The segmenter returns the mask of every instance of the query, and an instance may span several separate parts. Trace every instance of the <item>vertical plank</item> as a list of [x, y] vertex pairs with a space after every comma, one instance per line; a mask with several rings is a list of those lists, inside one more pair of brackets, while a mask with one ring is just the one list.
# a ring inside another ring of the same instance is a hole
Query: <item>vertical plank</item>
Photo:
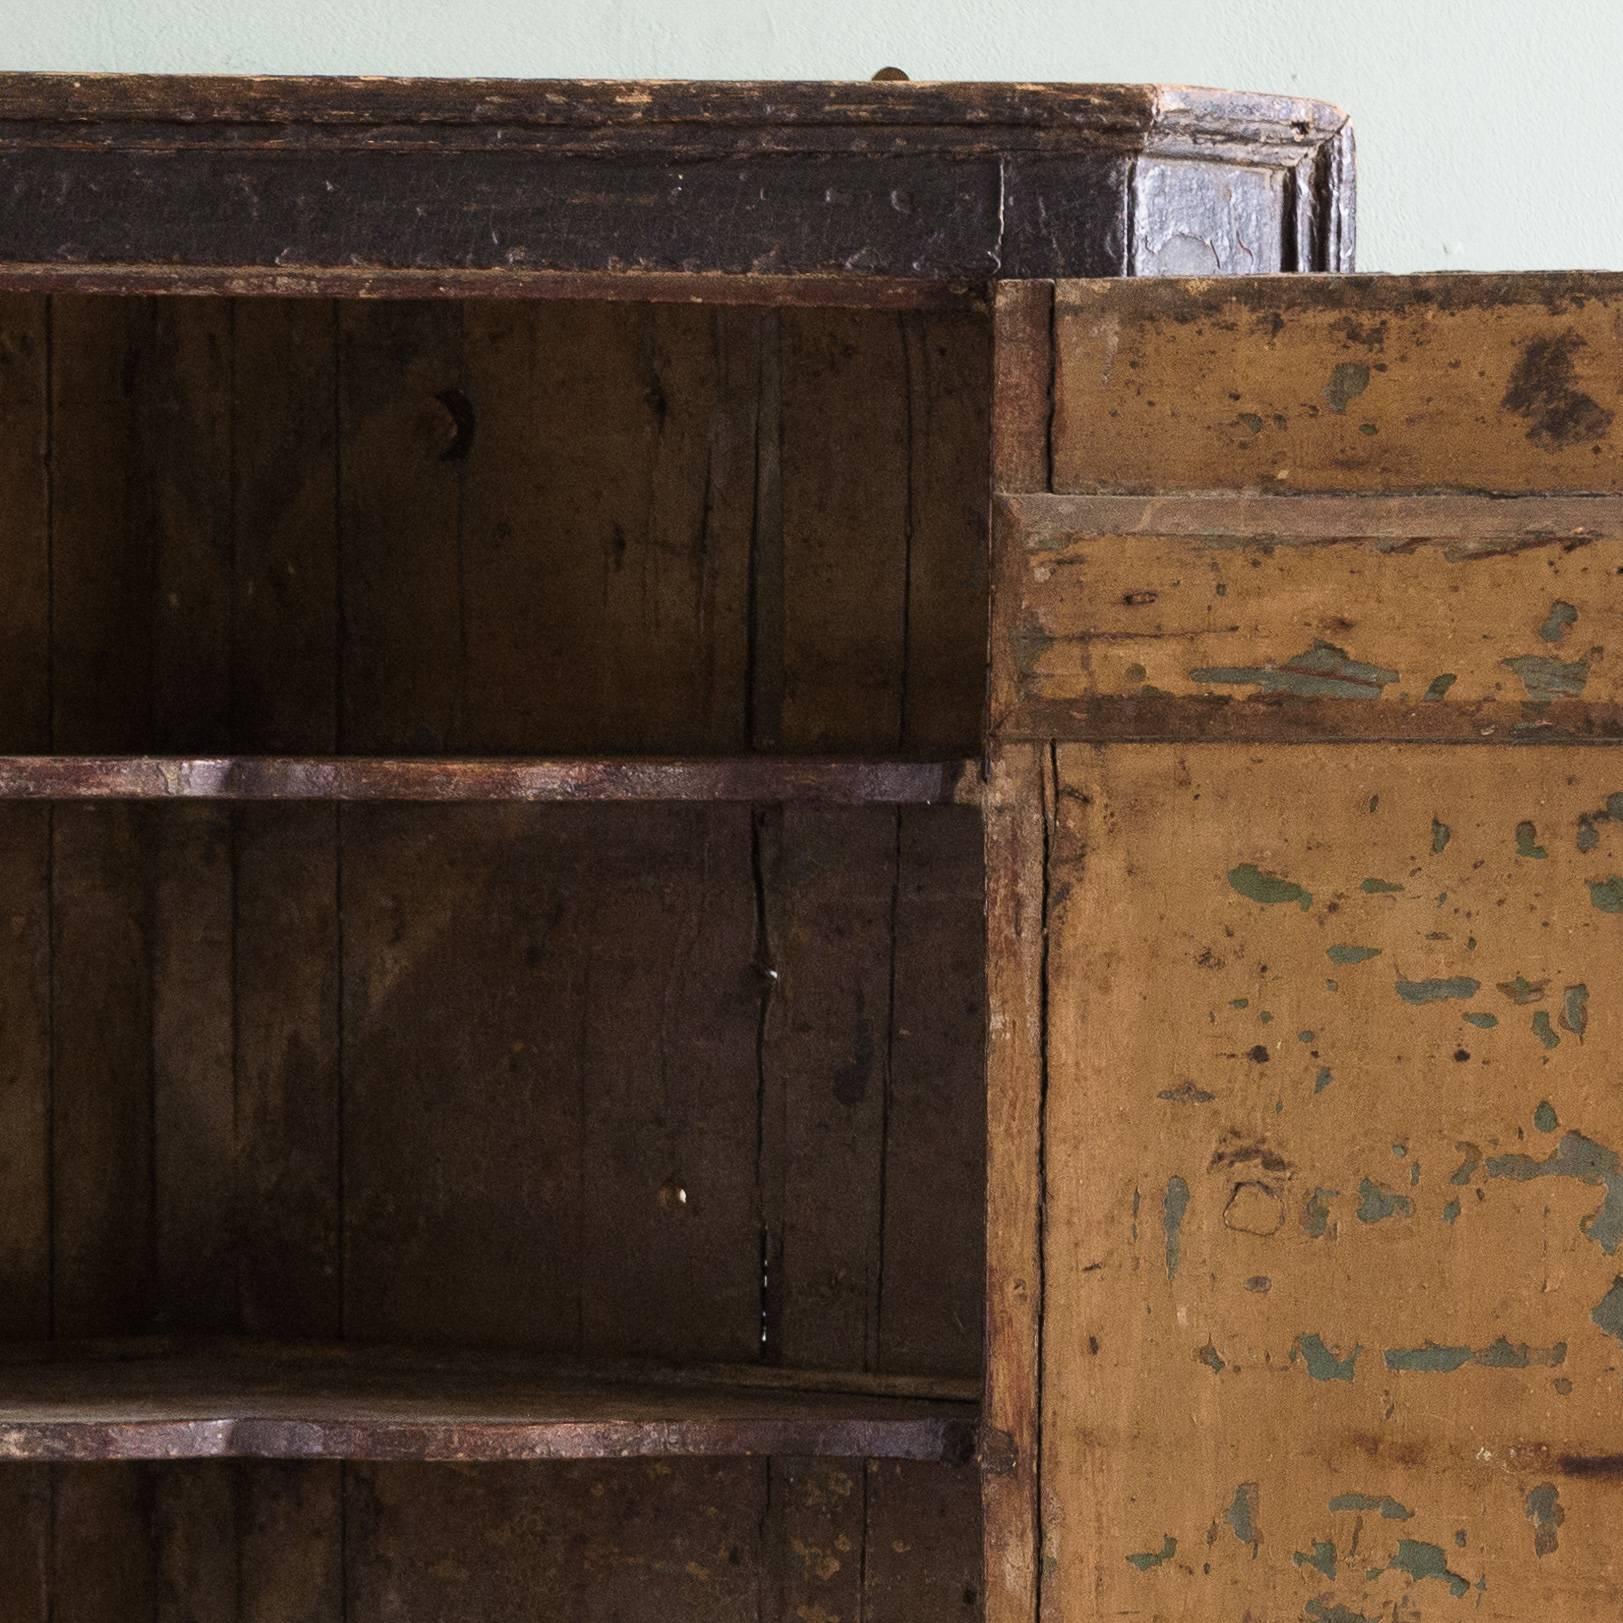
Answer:
[[240, 1609], [236, 1623], [345, 1623], [343, 1557], [344, 1542], [343, 1475], [350, 1468], [334, 1462], [290, 1464], [263, 1462], [241, 1468], [238, 1587]]
[[1054, 385], [1053, 325], [1053, 283], [1046, 281], [1000, 282], [995, 295], [992, 349], [991, 468], [993, 489], [1004, 493], [1048, 490], [1051, 473], [1051, 426]]
[[856, 1623], [864, 1617], [865, 1489], [863, 1465], [859, 1461], [785, 1458], [772, 1461], [770, 1502], [763, 1530], [763, 1577], [768, 1603], [764, 1616], [787, 1619], [816, 1619], [820, 1623]]
[[1046, 792], [1043, 753], [1038, 745], [993, 745], [985, 799], [987, 1019], [986, 1085], [987, 1161], [986, 1167], [987, 1327], [983, 1443], [983, 1532], [986, 1554], [985, 1607], [988, 1623], [1031, 1623], [1037, 1614], [1038, 1442], [1041, 1304], [1040, 1197], [1042, 1112], [1045, 1087], [1043, 1041], [1046, 910]]
[[[11, 807], [0, 813], [0, 893], [7, 899], [0, 915], [0, 1086], [0, 1336], [41, 1340], [51, 1333], [50, 1249], [49, 812], [44, 808]], [[49, 745], [49, 305], [43, 297], [0, 297], [0, 717], [0, 748], [41, 750]], [[9, 1533], [0, 1543], [0, 1614], [24, 1623], [46, 1623], [50, 1503], [49, 1471], [46, 1467], [9, 1465], [0, 1469], [0, 1523]]]
[[865, 1466], [867, 1517], [862, 1623], [977, 1623], [982, 1615], [981, 1552], [973, 1532], [978, 1524], [978, 1474], [972, 1469], [916, 1462], [871, 1459]]

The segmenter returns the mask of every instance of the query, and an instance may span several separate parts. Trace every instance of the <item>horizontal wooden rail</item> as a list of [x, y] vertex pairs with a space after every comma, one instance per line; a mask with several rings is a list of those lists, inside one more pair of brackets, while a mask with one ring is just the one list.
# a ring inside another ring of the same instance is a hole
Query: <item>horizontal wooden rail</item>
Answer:
[[610, 1368], [601, 1377], [506, 1356], [423, 1354], [350, 1346], [228, 1342], [177, 1347], [161, 1342], [110, 1349], [47, 1348], [32, 1355], [0, 1355], [0, 1457], [38, 1461], [232, 1458], [498, 1461], [627, 1457], [769, 1455], [878, 1457], [963, 1463], [974, 1455], [978, 1410], [971, 1398], [907, 1393], [903, 1382], [875, 1392], [855, 1376], [847, 1392], [830, 1375], [762, 1381], [758, 1370], [644, 1371]]
[[686, 758], [475, 759], [255, 756], [0, 756], [0, 800], [133, 800], [506, 802], [681, 801], [708, 802], [798, 802], [833, 805], [974, 803], [978, 798], [978, 764], [962, 760], [928, 762], [753, 756]]

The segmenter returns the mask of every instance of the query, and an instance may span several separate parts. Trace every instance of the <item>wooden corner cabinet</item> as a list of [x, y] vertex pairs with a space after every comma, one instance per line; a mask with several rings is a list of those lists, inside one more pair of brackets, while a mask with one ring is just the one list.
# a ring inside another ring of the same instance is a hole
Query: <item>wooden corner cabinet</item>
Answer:
[[[1394, 1616], [1361, 1589], [1445, 1601], [1482, 1563], [1405, 1475], [1470, 1470], [1461, 1405], [1556, 1379], [1582, 1388], [1504, 1432], [1516, 1447], [1594, 1413], [1594, 1328], [1472, 1327], [1469, 1369], [1411, 1379], [1433, 1403], [1382, 1417], [1376, 1335], [1334, 1291], [1387, 1313], [1412, 1216], [1416, 1291], [1443, 1252], [1548, 1206], [1546, 1279], [1598, 1261], [1572, 1215], [1617, 1168], [1586, 1140], [1511, 1150], [1496, 1117], [1512, 1074], [1452, 1066], [1548, 1012], [1517, 1060], [1562, 1118], [1603, 1144], [1603, 968], [1587, 1013], [1523, 904], [1524, 957], [1477, 925], [1495, 978], [1539, 987], [1458, 1033], [1450, 941], [1474, 928], [1417, 896], [1507, 884], [1509, 848], [1475, 876], [1472, 784], [1497, 808], [1551, 797], [1609, 840], [1602, 752], [1462, 750], [1463, 776], [1423, 793], [1456, 741], [1616, 727], [1599, 653], [1616, 529], [1616, 296], [1588, 286], [1277, 280], [1352, 267], [1352, 150], [1345, 116], [1312, 101], [1137, 87], [209, 80], [2, 75], [0, 102], [0, 1617], [7, 1623], [511, 1623], [526, 1619], [816, 1623]], [[1481, 1466], [1480, 1516], [1582, 1557], [1606, 1473], [1506, 1510]], [[1321, 1552], [1315, 1501], [1356, 1492], [1415, 1503], [1407, 1556], [1369, 1512], [1363, 1549]], [[1403, 1066], [1425, 1058], [1462, 1097], [1445, 1125], [1400, 1125]], [[1347, 1013], [1391, 964], [1422, 989], [1366, 1011], [1382, 1032], [1360, 1061]], [[1294, 1504], [1296, 1433], [1318, 1412], [1337, 1469]], [[1446, 1227], [1430, 1196], [1456, 1138], [1478, 1146]], [[1485, 629], [1537, 596], [1546, 641]], [[1461, 1260], [1459, 1318], [1505, 1302]], [[1336, 1088], [1302, 1094], [1312, 1025]], [[1324, 1124], [1409, 1146], [1331, 1152]], [[1391, 1345], [1465, 1338], [1443, 1310]], [[1401, 1221], [1361, 1224], [1360, 1173]], [[1132, 297], [1124, 277], [1205, 277]], [[1302, 971], [1301, 1005], [1262, 983]]]

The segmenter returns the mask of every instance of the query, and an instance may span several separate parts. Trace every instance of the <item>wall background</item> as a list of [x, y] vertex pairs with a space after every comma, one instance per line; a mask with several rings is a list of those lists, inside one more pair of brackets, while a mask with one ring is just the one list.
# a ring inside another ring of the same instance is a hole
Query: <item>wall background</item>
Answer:
[[564, 6], [529, 0], [0, 0], [0, 68], [63, 71], [329, 73], [551, 77], [865, 77], [892, 63], [913, 77], [1185, 82], [1309, 95], [1339, 103], [1353, 114], [1359, 147], [1359, 267], [1365, 270], [1623, 268], [1623, 141], [1616, 105], [1623, 48], [1621, 0], [598, 0]]

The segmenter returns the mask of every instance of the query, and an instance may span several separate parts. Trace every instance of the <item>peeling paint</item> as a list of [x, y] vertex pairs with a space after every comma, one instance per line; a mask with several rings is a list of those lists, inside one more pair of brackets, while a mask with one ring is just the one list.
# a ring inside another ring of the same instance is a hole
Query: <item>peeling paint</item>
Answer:
[[1254, 1556], [1263, 1539], [1258, 1523], [1260, 1492], [1259, 1483], [1245, 1482], [1237, 1485], [1233, 1499], [1225, 1514], [1225, 1519], [1234, 1536], [1239, 1542], [1250, 1545]]
[[1554, 1132], [1559, 1124], [1557, 1113], [1549, 1101], [1544, 1099], [1536, 1108], [1533, 1117], [1534, 1126], [1539, 1132], [1546, 1133]]
[[1578, 611], [1572, 604], [1563, 600], [1556, 600], [1551, 603], [1548, 613], [1538, 631], [1542, 641], [1557, 644], [1563, 642], [1568, 631], [1578, 618]]
[[1601, 911], [1615, 914], [1623, 911], [1623, 878], [1613, 875], [1602, 881], [1589, 881], [1588, 886], [1592, 906]]
[[1128, 1554], [1125, 1558], [1128, 1563], [1140, 1571], [1148, 1571], [1169, 1561], [1176, 1554], [1177, 1541], [1171, 1534], [1164, 1534], [1162, 1544], [1159, 1551]]
[[1411, 981], [1399, 978], [1395, 988], [1398, 996], [1412, 1005], [1453, 999], [1467, 999], [1475, 996], [1481, 984], [1471, 977], [1451, 977]]
[[1198, 1086], [1192, 1080], [1186, 1079], [1175, 1087], [1162, 1090], [1157, 1094], [1158, 1100], [1177, 1103], [1192, 1103], [1199, 1104], [1212, 1102], [1216, 1098], [1215, 1094]]
[[1581, 983], [1566, 987], [1563, 996], [1563, 1008], [1560, 1023], [1565, 1030], [1582, 1040], [1588, 1024], [1587, 1007], [1588, 989], [1586, 984]]
[[1381, 955], [1382, 949], [1375, 947], [1338, 943], [1330, 945], [1326, 950], [1326, 954], [1336, 965], [1349, 966], [1368, 961]]
[[1546, 1050], [1554, 1049], [1560, 1044], [1560, 1038], [1553, 1029], [1548, 1012], [1541, 1009], [1534, 1013], [1530, 1022], [1532, 1030]]
[[1367, 894], [1397, 894], [1403, 892], [1404, 886], [1400, 883], [1387, 881], [1374, 877], [1367, 877], [1361, 882], [1360, 889]]
[[1498, 1018], [1490, 1012], [1482, 1011], [1468, 1011], [1461, 1017], [1469, 1024], [1479, 1029], [1494, 1029], [1498, 1023]]
[[1465, 1596], [1470, 1586], [1467, 1580], [1447, 1567], [1445, 1552], [1436, 1544], [1409, 1539], [1402, 1539], [1388, 1569], [1403, 1572], [1417, 1582], [1427, 1579], [1435, 1579], [1445, 1582], [1456, 1599]]
[[1502, 1336], [1485, 1348], [1441, 1345], [1429, 1340], [1420, 1348], [1388, 1348], [1383, 1355], [1386, 1367], [1395, 1372], [1426, 1373], [1450, 1373], [1467, 1366], [1503, 1369], [1525, 1369], [1531, 1367], [1559, 1367], [1565, 1360], [1568, 1345], [1562, 1341], [1548, 1348], [1535, 1348], [1522, 1344], [1513, 1344]]
[[1320, 1094], [1334, 1081], [1332, 1070], [1328, 1067], [1320, 1067], [1316, 1074], [1314, 1082], [1314, 1094]]
[[1284, 663], [1245, 667], [1201, 667], [1189, 671], [1191, 681], [1208, 685], [1252, 686], [1266, 694], [1280, 694], [1299, 698], [1378, 699], [1385, 686], [1397, 680], [1399, 672], [1355, 660], [1343, 649], [1317, 639], [1309, 649], [1290, 656]]
[[1596, 1212], [1580, 1221], [1580, 1231], [1609, 1255], [1615, 1254], [1623, 1240], [1623, 1170], [1617, 1153], [1575, 1131], [1564, 1134], [1553, 1154], [1540, 1161], [1521, 1153], [1490, 1157], [1486, 1166], [1490, 1177], [1526, 1181], [1547, 1177], [1564, 1177], [1604, 1188], [1604, 1199]]
[[1293, 1552], [1293, 1562], [1296, 1566], [1313, 1569], [1332, 1582], [1337, 1578], [1337, 1551], [1334, 1543], [1326, 1540], [1314, 1540], [1311, 1553]]
[[1436, 676], [1428, 686], [1423, 696], [1423, 702], [1441, 702], [1457, 679], [1455, 673], [1444, 673]]
[[1220, 1374], [1227, 1368], [1226, 1362], [1220, 1355], [1212, 1342], [1208, 1340], [1197, 1352], [1197, 1360], [1203, 1365], [1214, 1372]]
[[1369, 365], [1353, 362], [1339, 362], [1333, 368], [1323, 394], [1335, 414], [1343, 414], [1351, 401], [1363, 393], [1369, 385], [1371, 374]]
[[1336, 1603], [1332, 1595], [1326, 1594], [1307, 1601], [1304, 1614], [1309, 1623], [1379, 1623], [1367, 1615]]
[[1450, 1182], [1457, 1186], [1464, 1186], [1468, 1184], [1481, 1164], [1481, 1152], [1476, 1145], [1464, 1142], [1456, 1142], [1456, 1147], [1461, 1153], [1463, 1158], [1461, 1164], [1450, 1176]]
[[1519, 973], [1513, 980], [1497, 983], [1497, 989], [1515, 1004], [1522, 1006], [1538, 1001], [1543, 997], [1548, 983], [1544, 980], [1533, 984]]
[[1536, 827], [1532, 821], [1523, 821], [1517, 824], [1515, 831], [1515, 843], [1517, 855], [1522, 858], [1541, 860], [1546, 859], [1548, 854], [1546, 848], [1536, 843]]
[[1340, 1194], [1339, 1190], [1320, 1187], [1313, 1190], [1304, 1203], [1301, 1225], [1303, 1231], [1313, 1238], [1323, 1237], [1327, 1232], [1330, 1212], [1329, 1201]]
[[1529, 654], [1500, 660], [1500, 664], [1514, 673], [1522, 682], [1528, 697], [1538, 700], [1581, 695], [1587, 681], [1589, 667], [1586, 661], [1564, 662], [1549, 656]]
[[1447, 1202], [1442, 1210], [1442, 1218], [1445, 1223], [1451, 1225], [1456, 1222], [1460, 1214], [1461, 1202], [1456, 1198]]
[[1591, 1312], [1591, 1319], [1603, 1331], [1623, 1342], [1623, 1275], [1616, 1278], [1607, 1293]]
[[1346, 1492], [1336, 1496], [1329, 1501], [1328, 1507], [1331, 1512], [1377, 1513], [1384, 1519], [1405, 1521], [1413, 1518], [1414, 1512], [1393, 1497], [1385, 1495], [1378, 1496], [1355, 1492]]
[[1535, 1556], [1542, 1558], [1555, 1552], [1559, 1546], [1558, 1529], [1565, 1521], [1565, 1513], [1559, 1502], [1559, 1491], [1553, 1483], [1542, 1483], [1531, 1489], [1525, 1498], [1525, 1512], [1535, 1529]]
[[1173, 1176], [1167, 1183], [1162, 1201], [1165, 1265], [1168, 1280], [1175, 1279], [1179, 1268], [1181, 1251], [1181, 1229], [1189, 1201], [1189, 1187], [1181, 1176]]
[[1295, 903], [1305, 912], [1312, 906], [1312, 894], [1293, 882], [1278, 875], [1260, 870], [1255, 864], [1245, 863], [1230, 870], [1227, 876], [1228, 882], [1232, 889], [1249, 899], [1264, 905]]
[[1310, 1377], [1317, 1381], [1353, 1381], [1357, 1359], [1363, 1350], [1361, 1345], [1355, 1345], [1351, 1351], [1343, 1355], [1328, 1347], [1317, 1333], [1299, 1335], [1293, 1346], [1291, 1356], [1292, 1363], [1300, 1356]]
[[1448, 845], [1452, 832], [1449, 826], [1433, 817], [1431, 824], [1431, 847], [1433, 854], [1442, 854]]
[[1413, 1214], [1413, 1204], [1409, 1197], [1394, 1192], [1365, 1177], [1359, 1187], [1360, 1201], [1356, 1215], [1361, 1223], [1372, 1224], [1396, 1217], [1407, 1217]]

